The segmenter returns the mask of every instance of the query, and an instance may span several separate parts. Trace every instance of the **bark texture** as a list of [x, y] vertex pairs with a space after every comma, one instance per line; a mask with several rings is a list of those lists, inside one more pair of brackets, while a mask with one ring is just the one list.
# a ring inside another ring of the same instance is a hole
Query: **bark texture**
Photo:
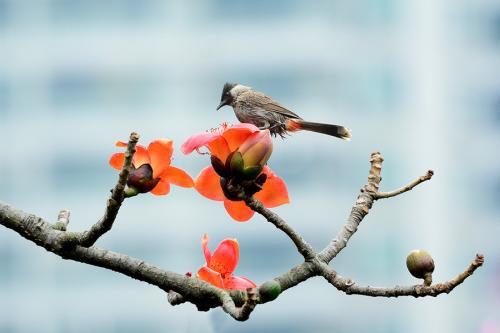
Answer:
[[289, 237], [305, 260], [281, 275], [269, 280], [256, 288], [249, 289], [245, 292], [222, 290], [196, 278], [172, 272], [149, 264], [140, 259], [93, 246], [100, 237], [111, 229], [125, 197], [124, 192], [131, 166], [132, 160], [139, 137], [136, 133], [131, 133], [125, 156], [124, 165], [117, 182], [107, 203], [103, 217], [87, 230], [80, 232], [67, 232], [70, 214], [69, 210], [61, 210], [55, 223], [51, 223], [39, 217], [24, 212], [0, 201], [0, 224], [12, 230], [28, 240], [62, 258], [108, 269], [156, 286], [167, 293], [169, 302], [174, 305], [190, 302], [196, 305], [199, 311], [206, 311], [219, 306], [236, 320], [247, 320], [257, 305], [275, 300], [282, 292], [299, 284], [312, 277], [321, 276], [336, 288], [344, 293], [380, 297], [412, 296], [416, 297], [433, 296], [450, 292], [472, 274], [484, 263], [484, 255], [478, 254], [466, 269], [456, 277], [448, 281], [427, 286], [423, 285], [383, 287], [360, 286], [353, 281], [338, 274], [329, 264], [345, 247], [376, 200], [397, 196], [432, 178], [434, 173], [430, 171], [407, 185], [390, 192], [379, 192], [383, 158], [379, 152], [372, 153], [367, 183], [361, 190], [343, 227], [323, 250], [316, 252], [306, 240], [280, 217], [265, 207], [254, 197], [244, 197], [245, 202], [251, 209], [260, 214]]

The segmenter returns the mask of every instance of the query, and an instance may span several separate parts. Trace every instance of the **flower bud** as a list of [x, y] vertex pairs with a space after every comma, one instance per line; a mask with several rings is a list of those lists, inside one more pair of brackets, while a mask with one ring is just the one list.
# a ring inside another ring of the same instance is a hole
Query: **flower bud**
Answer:
[[[237, 178], [245, 180], [252, 180], [256, 178], [263, 170], [263, 166], [258, 165], [252, 166], [247, 166], [243, 158], [242, 154], [238, 151], [234, 151], [228, 155], [225, 165], [225, 172]], [[219, 175], [221, 173], [217, 172]]]
[[264, 283], [259, 287], [259, 291], [260, 297], [262, 302], [267, 302], [272, 301], [278, 297], [282, 290], [280, 284], [276, 280], [272, 280]]
[[242, 156], [244, 163], [245, 168], [254, 167], [258, 166], [263, 167], [267, 162], [271, 155], [273, 148], [272, 139], [269, 130], [266, 130], [253, 133], [248, 137], [238, 149]]
[[407, 256], [406, 263], [407, 267], [409, 271], [413, 276], [417, 278], [424, 279], [424, 284], [429, 286], [432, 282], [432, 273], [435, 267], [434, 262], [432, 258], [429, 253], [424, 250], [414, 250]]
[[144, 164], [136, 169], [133, 165], [130, 172], [127, 183], [128, 187], [129, 187], [135, 190], [139, 193], [145, 193], [151, 191], [158, 183], [160, 179], [159, 178], [153, 179], [153, 172], [152, 168], [150, 164]]
[[219, 158], [214, 155], [211, 155], [211, 162], [212, 166], [217, 174], [222, 177], [228, 177], [229, 175], [228, 171], [226, 169], [225, 165]]
[[260, 166], [254, 166], [250, 167], [245, 167], [242, 172], [242, 178], [246, 180], [252, 180], [256, 178], [260, 175], [264, 167]]
[[226, 163], [226, 170], [229, 170], [232, 175], [240, 176], [243, 171], [244, 166], [244, 162], [242, 156], [242, 155], [239, 151], [235, 151], [231, 153], [227, 156]]

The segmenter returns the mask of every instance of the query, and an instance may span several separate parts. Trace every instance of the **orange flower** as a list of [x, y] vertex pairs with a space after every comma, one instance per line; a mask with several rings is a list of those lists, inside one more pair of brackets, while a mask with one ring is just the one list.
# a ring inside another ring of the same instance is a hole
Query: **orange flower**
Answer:
[[220, 127], [212, 130], [208, 132], [204, 132], [194, 135], [187, 139], [185, 143], [181, 147], [181, 151], [185, 154], [189, 154], [196, 149], [198, 152], [201, 147], [205, 146], [210, 150], [211, 155], [215, 156], [222, 161], [225, 161], [230, 153], [236, 151], [250, 135], [260, 131], [254, 124], [241, 123], [231, 126], [224, 124]]
[[[133, 157], [133, 166], [127, 183], [128, 187], [140, 193], [150, 192], [156, 195], [165, 195], [169, 193], [171, 184], [187, 188], [195, 186], [192, 178], [184, 171], [170, 165], [173, 151], [173, 141], [169, 139], [157, 139], [149, 144], [147, 149], [141, 145], [136, 145], [136, 152]], [[116, 153], [111, 156], [109, 162], [112, 167], [118, 170], [122, 170], [124, 159], [124, 153]], [[126, 143], [119, 141], [116, 144], [117, 147], [127, 147]]]
[[[282, 179], [274, 174], [270, 168], [264, 165], [269, 158], [272, 151], [272, 144], [268, 130], [260, 131], [255, 125], [243, 123], [229, 127], [225, 125], [218, 129], [198, 134], [191, 137], [181, 146], [183, 153], [188, 154], [195, 150], [199, 151], [202, 146], [207, 147], [211, 154], [212, 165], [202, 170], [195, 181], [195, 187], [198, 192], [209, 199], [224, 202], [224, 206], [231, 217], [240, 222], [248, 221], [255, 213], [240, 199], [236, 198], [223, 190], [221, 183], [226, 184], [227, 178], [234, 177], [239, 178], [239, 173], [235, 176], [233, 172], [235, 168], [245, 170], [241, 176], [245, 178], [246, 174], [252, 174], [252, 178], [257, 186], [248, 192], [263, 203], [266, 207], [270, 208], [289, 203], [289, 199], [286, 185]], [[238, 167], [234, 166], [235, 156], [242, 156]], [[254, 169], [258, 172], [246, 172]]]
[[256, 284], [245, 277], [232, 275], [239, 261], [239, 246], [236, 239], [225, 239], [219, 244], [212, 255], [208, 247], [208, 236], [206, 233], [202, 239], [202, 249], [207, 263], [198, 271], [196, 277], [209, 283], [219, 288], [230, 290], [245, 290], [248, 288], [255, 288]]
[[[220, 183], [220, 177], [215, 171], [211, 165], [202, 170], [195, 181], [195, 189], [206, 198], [217, 201], [223, 201], [225, 209], [233, 219], [239, 222], [246, 222], [254, 215], [254, 211], [247, 207], [244, 201], [234, 201], [229, 199], [225, 196]], [[262, 202], [265, 207], [270, 208], [276, 207], [290, 202], [289, 199], [286, 185], [282, 179], [274, 174], [274, 173], [267, 165], [262, 172], [267, 175], [267, 179], [262, 187], [262, 190], [256, 193], [254, 197]]]

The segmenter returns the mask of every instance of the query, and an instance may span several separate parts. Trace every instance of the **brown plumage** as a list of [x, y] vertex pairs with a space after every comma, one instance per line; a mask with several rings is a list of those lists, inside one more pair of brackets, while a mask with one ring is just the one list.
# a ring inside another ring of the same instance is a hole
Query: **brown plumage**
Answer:
[[252, 88], [237, 84], [226, 83], [223, 89], [220, 103], [217, 109], [219, 109], [226, 104], [232, 106], [236, 116], [239, 121], [245, 123], [251, 123], [262, 129], [269, 129], [273, 135], [279, 135], [283, 137], [290, 132], [302, 130], [312, 131], [337, 137], [348, 141], [351, 137], [350, 130], [342, 126], [310, 122], [304, 120], [299, 116], [264, 94], [253, 90]]

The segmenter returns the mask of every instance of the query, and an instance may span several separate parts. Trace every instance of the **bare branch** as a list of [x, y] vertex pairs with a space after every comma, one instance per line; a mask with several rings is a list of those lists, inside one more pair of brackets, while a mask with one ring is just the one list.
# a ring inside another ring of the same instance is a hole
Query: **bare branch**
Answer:
[[221, 298], [222, 306], [223, 310], [229, 314], [235, 319], [239, 321], [243, 321], [247, 320], [257, 304], [258, 304], [258, 296], [256, 288], [247, 288], [246, 299], [242, 307], [237, 307], [234, 301], [230, 294], [226, 292], [221, 292]]
[[247, 298], [245, 302], [241, 308], [241, 310], [240, 314], [243, 320], [244, 320], [248, 319], [251, 313], [254, 309], [258, 303], [258, 296], [257, 289], [255, 288], [248, 288], [247, 291]]
[[351, 279], [342, 277], [326, 264], [322, 263], [320, 269], [321, 274], [325, 279], [339, 290], [344, 292], [347, 294], [353, 294], [376, 297], [387, 297], [410, 296], [418, 297], [431, 296], [435, 297], [443, 293], [449, 293], [457, 286], [464, 282], [465, 279], [473, 274], [475, 270], [483, 265], [484, 261], [484, 256], [481, 254], [477, 254], [475, 258], [466, 269], [466, 270], [453, 279], [449, 281], [428, 286], [424, 285], [402, 286], [397, 286], [390, 288], [366, 286], [360, 286], [355, 283]]
[[186, 302], [185, 298], [180, 294], [171, 290], [169, 291], [168, 292], [168, 299], [169, 303], [173, 306], [182, 304]]
[[304, 257], [307, 260], [311, 259], [315, 257], [315, 252], [311, 246], [304, 240], [300, 234], [299, 234], [280, 217], [275, 213], [265, 208], [263, 204], [258, 200], [253, 197], [249, 197], [245, 198], [246, 205], [250, 208], [260, 214], [273, 224], [279, 229], [283, 231], [294, 243], [299, 251]]
[[62, 209], [58, 215], [58, 219], [57, 221], [53, 226], [53, 227], [55, 230], [66, 231], [68, 224], [69, 224], [70, 212], [69, 210], [63, 209], [63, 211]]
[[388, 198], [396, 196], [411, 190], [416, 186], [422, 183], [431, 179], [434, 174], [434, 171], [430, 170], [429, 169], [425, 175], [421, 176], [405, 186], [390, 192], [377, 192], [374, 199], [376, 200], [384, 198]]
[[361, 193], [358, 197], [344, 226], [334, 239], [330, 242], [328, 246], [319, 253], [319, 258], [324, 262], [329, 263], [346, 245], [352, 235], [356, 232], [359, 225], [368, 213], [374, 201], [374, 196], [378, 191], [381, 179], [381, 170], [383, 159], [382, 155], [378, 152], [374, 152], [371, 154], [370, 163], [371, 165], [368, 177], [368, 183], [361, 189]]
[[367, 183], [362, 189], [346, 223], [339, 233], [321, 253], [317, 254], [303, 238], [279, 216], [266, 208], [255, 198], [244, 198], [247, 206], [267, 219], [290, 238], [304, 257], [305, 261], [279, 276], [259, 286], [245, 291], [226, 291], [196, 278], [171, 272], [151, 265], [138, 259], [92, 246], [98, 238], [111, 229], [123, 199], [129, 171], [138, 138], [137, 134], [132, 132], [125, 156], [125, 162], [118, 181], [108, 202], [105, 215], [90, 230], [81, 233], [65, 231], [69, 220], [69, 211], [61, 211], [57, 223], [52, 225], [39, 217], [25, 213], [0, 202], [0, 224], [15, 231], [25, 238], [61, 257], [115, 271], [138, 280], [154, 285], [168, 293], [168, 300], [173, 305], [189, 302], [195, 304], [199, 311], [206, 311], [219, 306], [236, 320], [247, 320], [256, 305], [274, 300], [280, 293], [301, 283], [314, 276], [322, 276], [338, 289], [346, 293], [370, 296], [392, 297], [403, 296], [436, 296], [442, 293], [448, 293], [461, 283], [484, 263], [484, 257], [478, 254], [467, 270], [448, 282], [428, 286], [422, 285], [403, 287], [384, 288], [365, 286], [359, 286], [351, 280], [339, 276], [328, 264], [345, 246], [369, 211], [374, 201], [379, 198], [393, 196], [410, 190], [415, 186], [431, 177], [432, 172], [422, 177], [401, 189], [386, 193], [378, 193], [383, 157], [377, 152], [373, 153], [370, 160], [371, 165]]
[[104, 268], [121, 273], [132, 278], [154, 285], [167, 292], [171, 290], [183, 295], [184, 299], [196, 304], [201, 304], [210, 308], [220, 306], [219, 295], [222, 290], [211, 285], [201, 280], [161, 269], [136, 258], [96, 247], [68, 246], [66, 239], [69, 233], [53, 229], [51, 224], [41, 218], [16, 209], [0, 201], [0, 224], [15, 231], [25, 238], [53, 253], [63, 258]]
[[124, 191], [126, 186], [132, 163], [132, 160], [135, 153], [135, 147], [139, 139], [139, 135], [133, 131], [130, 136], [125, 155], [123, 167], [119, 175], [118, 181], [114, 188], [110, 197], [107, 202], [107, 206], [103, 217], [87, 231], [83, 232], [79, 240], [79, 244], [86, 247], [90, 247], [105, 233], [111, 229], [122, 203], [124, 199]]

